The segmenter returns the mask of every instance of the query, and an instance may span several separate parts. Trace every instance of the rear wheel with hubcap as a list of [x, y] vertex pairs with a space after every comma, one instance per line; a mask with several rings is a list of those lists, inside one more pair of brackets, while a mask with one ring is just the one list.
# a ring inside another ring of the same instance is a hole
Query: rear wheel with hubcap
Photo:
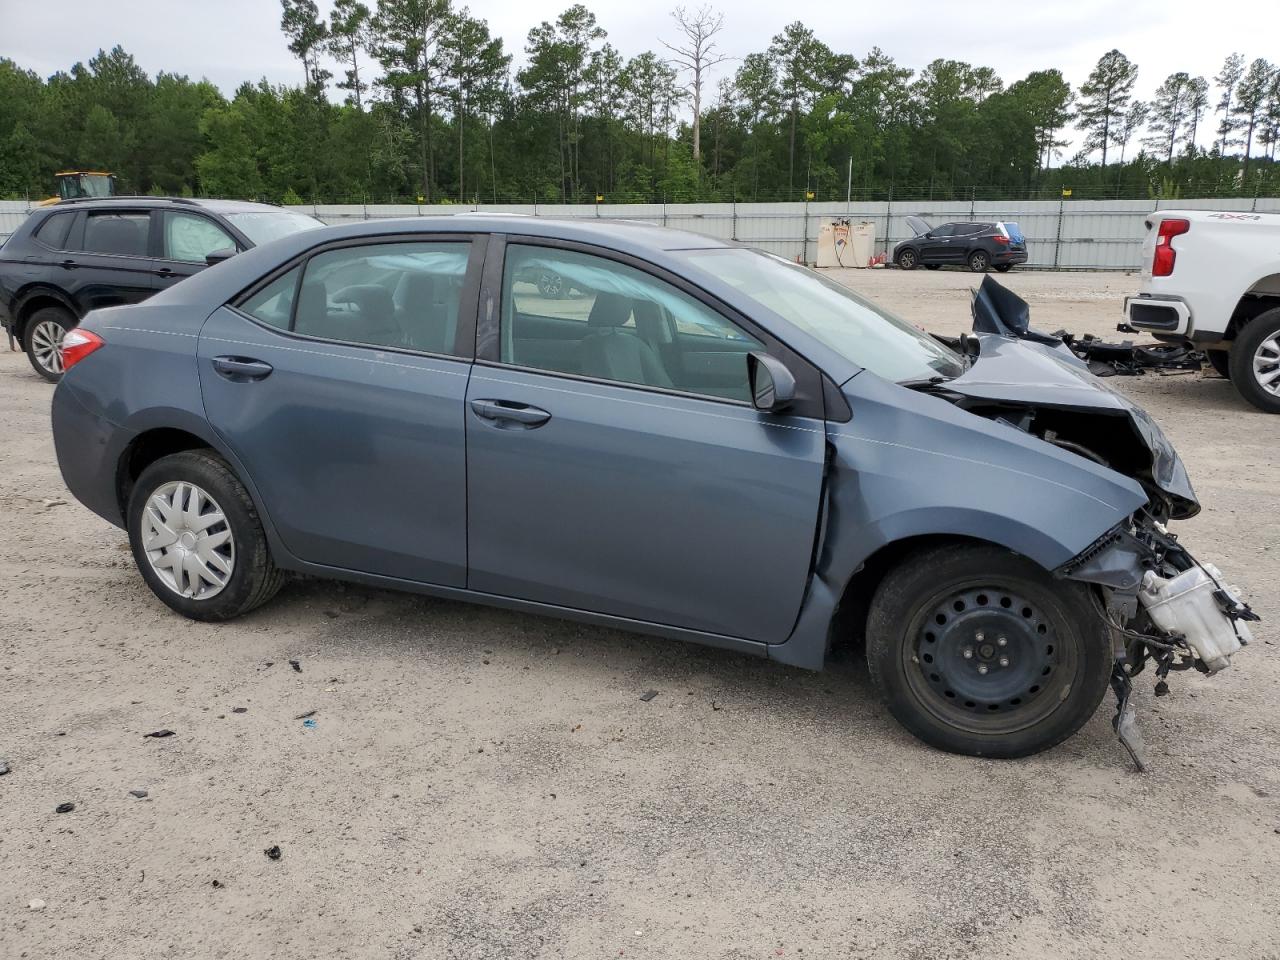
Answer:
[[990, 257], [984, 250], [976, 250], [970, 254], [967, 261], [969, 268], [972, 272], [984, 273], [990, 268]]
[[175, 611], [197, 620], [218, 621], [230, 619], [263, 604], [277, 592], [284, 578], [272, 562], [262, 525], [248, 493], [226, 463], [210, 450], [194, 450], [163, 457], [143, 470], [131, 492], [126, 517], [134, 561], [155, 595]]
[[1083, 585], [1055, 580], [1031, 561], [996, 546], [954, 545], [916, 553], [887, 575], [873, 599], [868, 620], [868, 659], [871, 675], [893, 715], [913, 734], [938, 749], [970, 755], [1011, 758], [1043, 751], [1067, 738], [1089, 719], [1107, 690], [1111, 666], [1109, 642]]
[[42, 377], [51, 382], [57, 382], [63, 374], [62, 345], [63, 336], [74, 324], [74, 318], [65, 310], [59, 307], [42, 307], [34, 312], [26, 324], [23, 340], [28, 358], [34, 370]]
[[1280, 413], [1280, 307], [1262, 313], [1247, 323], [1233, 341], [1228, 359], [1230, 378], [1241, 395], [1257, 408], [1270, 413]]

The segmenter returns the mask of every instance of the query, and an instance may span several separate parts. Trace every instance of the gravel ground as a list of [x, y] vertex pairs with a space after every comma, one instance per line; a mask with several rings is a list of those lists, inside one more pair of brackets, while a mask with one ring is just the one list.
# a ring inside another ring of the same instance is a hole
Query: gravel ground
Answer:
[[[1206, 509], [1178, 529], [1201, 558], [1219, 563], [1265, 617], [1257, 643], [1217, 678], [1179, 675], [1159, 702], [1144, 679], [1137, 702], [1155, 769], [1133, 774], [1111, 733], [1107, 706], [1069, 743], [1033, 759], [1000, 763], [941, 755], [912, 740], [873, 701], [862, 664], [848, 656], [820, 675], [716, 651], [455, 603], [316, 582], [290, 584], [270, 606], [229, 626], [182, 621], [153, 599], [132, 567], [124, 535], [67, 498], [53, 458], [47, 420], [50, 391], [20, 355], [0, 352], [0, 755], [13, 769], [0, 780], [0, 953], [7, 958], [196, 958], [817, 957], [1278, 958], [1275, 885], [1280, 846], [1280, 702], [1277, 686], [1280, 419], [1253, 412], [1223, 380], [1201, 375], [1113, 380], [1150, 410], [1180, 448]], [[1133, 277], [1015, 272], [1007, 280], [1031, 302], [1038, 327], [1110, 333]], [[862, 271], [840, 277], [930, 329], [954, 333], [968, 326], [966, 273]], [[294, 718], [315, 709], [313, 729]]]

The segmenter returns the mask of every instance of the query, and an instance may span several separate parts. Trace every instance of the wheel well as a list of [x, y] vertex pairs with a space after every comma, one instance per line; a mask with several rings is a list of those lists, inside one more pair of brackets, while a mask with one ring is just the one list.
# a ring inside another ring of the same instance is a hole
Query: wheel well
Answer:
[[[15, 318], [14, 335], [25, 348], [24, 336], [27, 323], [34, 312], [45, 307], [55, 307], [65, 312], [70, 313], [64, 303], [55, 297], [44, 294], [38, 294], [23, 303]], [[76, 319], [72, 313], [73, 323]]]
[[1261, 314], [1275, 308], [1280, 307], [1280, 274], [1264, 278], [1254, 285], [1238, 302], [1233, 312], [1224, 335], [1224, 340], [1233, 340], [1246, 324]]
[[865, 628], [871, 600], [884, 577], [910, 554], [950, 544], [971, 544], [977, 546], [1001, 546], [982, 539], [955, 535], [921, 535], [887, 543], [871, 555], [847, 581], [831, 623], [829, 646], [833, 648], [841, 645], [863, 646], [865, 641]]
[[126, 514], [128, 501], [134, 484], [142, 472], [148, 466], [164, 456], [188, 450], [208, 448], [208, 444], [196, 435], [174, 428], [157, 428], [141, 434], [132, 441], [120, 457], [117, 469], [117, 497], [122, 517]]

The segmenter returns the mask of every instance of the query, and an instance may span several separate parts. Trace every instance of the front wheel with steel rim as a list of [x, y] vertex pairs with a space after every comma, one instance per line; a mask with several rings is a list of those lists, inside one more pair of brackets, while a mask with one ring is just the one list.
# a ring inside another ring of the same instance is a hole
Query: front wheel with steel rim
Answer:
[[913, 554], [885, 577], [872, 602], [868, 618], [868, 662], [873, 679], [894, 716], [917, 737], [938, 748], [962, 754], [1010, 758], [1039, 752], [1063, 741], [1087, 721], [1106, 692], [1111, 666], [1109, 643], [1084, 586], [1054, 579], [1034, 564], [1010, 551], [987, 545], [952, 545]]
[[1243, 398], [1259, 409], [1271, 413], [1280, 413], [1280, 307], [1265, 312], [1250, 320], [1237, 335], [1230, 348], [1228, 360], [1230, 379]]
[[278, 591], [283, 577], [272, 562], [262, 525], [248, 493], [226, 463], [210, 450], [191, 450], [163, 457], [145, 468], [135, 481], [128, 500], [128, 530], [135, 562], [152, 591], [171, 608], [193, 619], [217, 621], [233, 618], [265, 602]]
[[44, 307], [35, 311], [28, 321], [25, 330], [23, 340], [28, 358], [34, 370], [42, 377], [51, 382], [58, 382], [64, 371], [62, 353], [62, 338], [74, 323], [73, 318], [63, 309], [56, 307]]

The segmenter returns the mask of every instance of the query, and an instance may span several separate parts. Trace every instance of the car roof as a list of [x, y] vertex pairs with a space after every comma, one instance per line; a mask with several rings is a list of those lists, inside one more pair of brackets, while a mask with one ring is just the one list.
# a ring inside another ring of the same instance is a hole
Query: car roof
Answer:
[[83, 208], [142, 207], [195, 206], [220, 214], [240, 212], [277, 211], [285, 209], [276, 205], [249, 201], [227, 200], [206, 198], [169, 197], [141, 195], [137, 196], [120, 196], [100, 198], [90, 197], [72, 198], [49, 205], [49, 209]]

